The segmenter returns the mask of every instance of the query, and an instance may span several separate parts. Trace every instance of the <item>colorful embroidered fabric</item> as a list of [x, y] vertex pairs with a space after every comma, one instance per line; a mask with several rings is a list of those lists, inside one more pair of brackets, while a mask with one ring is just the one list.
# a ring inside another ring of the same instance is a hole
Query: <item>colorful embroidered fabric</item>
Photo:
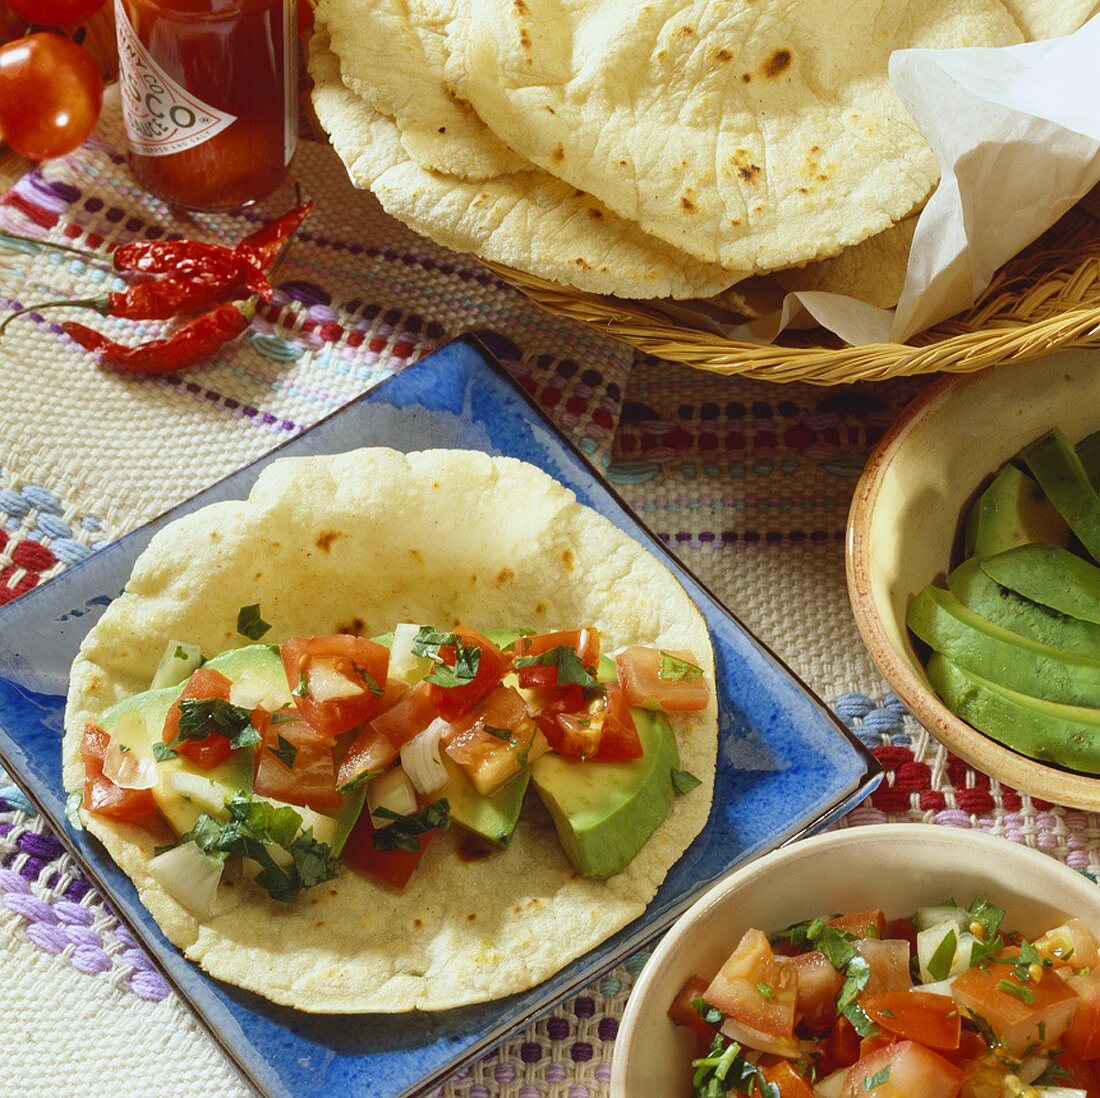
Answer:
[[[328, 149], [307, 142], [294, 169], [319, 205], [281, 269], [276, 299], [261, 312], [250, 335], [184, 375], [145, 380], [98, 367], [63, 336], [58, 321], [69, 314], [43, 311], [12, 324], [0, 350], [0, 604], [19, 596], [123, 533], [267, 450], [463, 331], [478, 330], [507, 367], [655, 530], [759, 635], [819, 691], [882, 762], [888, 779], [845, 823], [909, 820], [987, 830], [1042, 849], [1096, 878], [1100, 873], [1100, 820], [1032, 799], [977, 773], [944, 751], [886, 691], [851, 624], [844, 587], [842, 538], [852, 487], [870, 448], [923, 382], [909, 381], [854, 388], [779, 387], [712, 376], [640, 357], [588, 330], [548, 316], [469, 259], [445, 252], [386, 218], [369, 196], [354, 192]], [[53, 1031], [59, 1050], [20, 1048], [7, 1070], [80, 1054], [60, 1015], [109, 984], [99, 1025], [151, 1032], [160, 1047], [182, 1031], [191, 1074], [161, 1076], [163, 1092], [237, 1093], [235, 1075], [208, 1049], [160, 977], [19, 794], [0, 777], [0, 934], [33, 948], [9, 979], [26, 990], [34, 966], [39, 1010], [63, 1003]], [[98, 249], [108, 241], [183, 235], [230, 242], [293, 202], [291, 186], [244, 214], [182, 219], [136, 188], [125, 167], [116, 105], [110, 102], [96, 139], [76, 155], [26, 175], [0, 202], [0, 228]], [[439, 1091], [445, 1098], [592, 1098], [606, 1093], [618, 1020], [644, 956], [638, 955]], [[101, 266], [34, 245], [0, 244], [0, 317], [24, 303], [102, 293], [118, 284]], [[160, 327], [91, 318], [89, 322], [128, 342], [153, 337]], [[102, 1093], [127, 1093], [133, 1078], [121, 1066]], [[45, 975], [34, 957], [49, 954]], [[175, 1051], [160, 1063], [179, 1066]]]

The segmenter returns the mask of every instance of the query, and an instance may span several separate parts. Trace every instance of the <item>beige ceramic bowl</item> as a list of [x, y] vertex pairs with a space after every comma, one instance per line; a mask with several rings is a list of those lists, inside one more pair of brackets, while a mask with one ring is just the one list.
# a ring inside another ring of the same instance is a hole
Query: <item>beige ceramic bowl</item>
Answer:
[[631, 994], [616, 1042], [612, 1073], [612, 1098], [678, 1098], [689, 1095], [695, 1036], [669, 1021], [666, 1011], [685, 982], [694, 974], [708, 977], [718, 970], [746, 930], [753, 926], [769, 933], [818, 914], [884, 908], [888, 918], [899, 918], [950, 895], [966, 905], [979, 896], [1001, 905], [1008, 913], [1006, 925], [1034, 938], [1072, 913], [1100, 936], [1100, 890], [1094, 882], [1042, 853], [984, 833], [923, 824], [883, 825], [848, 828], [799, 842], [757, 860], [712, 888], [681, 917], [650, 958]]
[[914, 595], [930, 582], [941, 582], [951, 566], [968, 506], [997, 470], [1029, 443], [1057, 425], [1075, 442], [1100, 428], [1100, 351], [1070, 351], [1022, 365], [1002, 367], [936, 383], [912, 402], [874, 451], [857, 486], [849, 518], [847, 550], [848, 589], [855, 618], [869, 652], [898, 696], [933, 735], [974, 767], [1024, 791], [1058, 803], [1093, 810], [1100, 809], [1100, 778], [1070, 772], [1021, 756], [954, 716], [931, 690], [905, 624], [906, 611]]

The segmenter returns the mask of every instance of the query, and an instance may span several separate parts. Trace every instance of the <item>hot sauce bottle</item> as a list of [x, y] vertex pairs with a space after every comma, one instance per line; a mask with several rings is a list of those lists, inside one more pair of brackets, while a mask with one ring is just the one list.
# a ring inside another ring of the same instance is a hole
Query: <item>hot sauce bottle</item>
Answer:
[[195, 209], [216, 210], [239, 208], [265, 195], [283, 178], [297, 146], [297, 21], [295, 0], [115, 0], [124, 116], [132, 169], [142, 186], [173, 204]]

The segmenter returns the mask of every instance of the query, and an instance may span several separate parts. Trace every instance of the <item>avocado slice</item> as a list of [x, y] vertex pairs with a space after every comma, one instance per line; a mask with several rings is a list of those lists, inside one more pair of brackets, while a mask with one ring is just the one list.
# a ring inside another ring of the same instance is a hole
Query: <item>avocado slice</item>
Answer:
[[963, 669], [1019, 692], [1065, 704], [1100, 707], [1100, 660], [1067, 653], [1012, 632], [975, 614], [948, 591], [928, 585], [912, 601], [907, 617], [907, 625], [919, 638]]
[[1100, 569], [1074, 554], [1060, 547], [1040, 542], [1016, 548], [983, 560], [980, 565], [983, 572], [1002, 586], [1027, 598], [1083, 622], [1100, 625]]
[[[1020, 635], [1069, 653], [1100, 659], [1100, 625], [1080, 620], [1051, 608], [1043, 600], [1033, 601], [996, 582], [986, 571], [986, 562], [971, 558], [952, 571], [947, 577], [948, 588], [963, 605], [986, 620]], [[1013, 554], [1022, 549], [1036, 549], [1039, 543], [1008, 551]], [[1066, 581], [1064, 576], [1061, 581], [1064, 588]]]
[[1090, 481], [1095, 489], [1100, 493], [1100, 430], [1085, 439], [1077, 445], [1077, 454]]
[[214, 657], [206, 662], [205, 667], [218, 671], [235, 682], [246, 671], [250, 671], [285, 689], [288, 685], [284, 667], [277, 646], [262, 644], [256, 644], [226, 651]]
[[675, 736], [662, 713], [631, 709], [644, 752], [642, 758], [625, 762], [574, 761], [553, 753], [544, 754], [531, 764], [532, 780], [539, 795], [551, 815], [567, 857], [582, 877], [605, 878], [623, 870], [666, 816], [675, 794], [670, 774], [680, 766]]
[[1008, 464], [1002, 468], [972, 506], [968, 514], [965, 527], [965, 557], [984, 557], [1028, 542], [1045, 540], [1066, 546], [1069, 542], [1069, 527], [1035, 481], [1014, 465]]
[[516, 828], [531, 775], [530, 767], [526, 767], [489, 796], [481, 796], [463, 769], [444, 752], [441, 757], [450, 777], [448, 783], [439, 795], [447, 799], [452, 820], [496, 846], [503, 849], [508, 845]]
[[1100, 714], [1092, 709], [1058, 704], [1013, 691], [960, 667], [936, 652], [927, 664], [927, 674], [934, 688], [954, 713], [997, 741], [1028, 757], [1092, 774], [1100, 774]]
[[1074, 448], [1065, 435], [1056, 428], [1023, 450], [1020, 455], [1050, 500], [1093, 559], [1100, 561], [1100, 497], [1090, 480]]

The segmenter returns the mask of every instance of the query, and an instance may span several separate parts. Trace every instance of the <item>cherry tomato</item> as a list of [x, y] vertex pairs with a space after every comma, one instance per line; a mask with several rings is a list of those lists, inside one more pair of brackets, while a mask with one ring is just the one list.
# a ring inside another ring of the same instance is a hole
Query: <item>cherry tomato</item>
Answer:
[[107, 732], [90, 723], [85, 729], [80, 747], [85, 766], [85, 774], [82, 805], [87, 811], [114, 819], [128, 821], [141, 819], [156, 813], [156, 805], [150, 790], [122, 789], [103, 774], [103, 763], [110, 744], [110, 738]]
[[105, 0], [7, 0], [7, 6], [15, 13], [34, 25], [55, 27], [72, 26], [86, 21], [103, 7]]
[[96, 123], [102, 103], [103, 83], [98, 67], [89, 53], [65, 37], [50, 32], [39, 32], [0, 46], [0, 135], [13, 150], [28, 159], [43, 160], [68, 154], [80, 146], [88, 137]]

